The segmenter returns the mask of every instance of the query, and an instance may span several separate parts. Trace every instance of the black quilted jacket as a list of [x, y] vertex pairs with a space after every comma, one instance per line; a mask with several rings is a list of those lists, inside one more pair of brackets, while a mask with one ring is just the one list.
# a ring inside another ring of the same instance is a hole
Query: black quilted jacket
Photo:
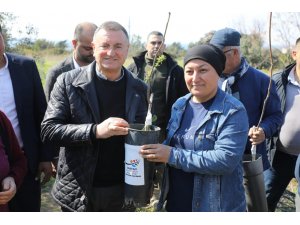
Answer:
[[[64, 147], [60, 152], [57, 170], [57, 176], [52, 191], [52, 195], [57, 203], [66, 208], [73, 211], [86, 211], [90, 190], [98, 156], [98, 146], [92, 142], [90, 135], [93, 124], [97, 124], [101, 121], [95, 87], [92, 79], [95, 74], [95, 62], [88, 66], [70, 71], [65, 73], [59, 77], [54, 87], [42, 125], [41, 137], [44, 142], [52, 142]], [[130, 123], [144, 123], [147, 111], [147, 98], [146, 96], [147, 88], [146, 84], [138, 79], [135, 79], [129, 71], [124, 68], [127, 83], [126, 90], [126, 120]]]

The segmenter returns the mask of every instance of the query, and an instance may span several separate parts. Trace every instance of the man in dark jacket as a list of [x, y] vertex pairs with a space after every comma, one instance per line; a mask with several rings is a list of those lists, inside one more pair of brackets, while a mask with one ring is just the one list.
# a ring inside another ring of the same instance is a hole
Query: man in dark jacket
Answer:
[[[153, 93], [153, 99], [151, 113], [152, 111], [153, 119], [152, 124], [161, 128], [161, 141], [163, 141], [165, 137], [165, 130], [169, 120], [172, 105], [178, 98], [188, 93], [188, 91], [185, 83], [183, 70], [171, 56], [164, 52], [165, 46], [162, 33], [153, 30], [148, 36], [146, 46], [146, 50], [133, 58], [133, 63], [128, 68], [128, 70], [135, 74], [139, 78], [143, 80], [148, 84], [151, 93]], [[150, 78], [154, 58], [157, 53], [157, 58], [154, 67], [154, 72]]]
[[250, 155], [252, 145], [256, 146], [256, 152], [262, 155], [263, 167], [265, 171], [271, 166], [267, 156], [266, 143], [266, 138], [269, 138], [277, 132], [282, 122], [282, 115], [279, 98], [277, 94], [274, 82], [272, 82], [270, 93], [261, 122], [257, 128], [262, 111], [264, 101], [266, 97], [270, 79], [267, 75], [249, 65], [246, 59], [242, 55], [240, 47], [240, 40], [241, 36], [239, 32], [231, 28], [225, 28], [216, 31], [211, 40], [210, 43], [220, 48], [226, 56], [226, 65], [219, 81], [219, 86], [225, 91], [240, 100], [244, 105], [247, 111], [250, 129], [249, 130], [249, 139], [246, 146], [245, 153]]
[[5, 53], [5, 48], [0, 26], [0, 110], [4, 112], [11, 122], [18, 140], [20, 146], [24, 152], [28, 163], [28, 171], [20, 188], [10, 204], [10, 211], [27, 212], [33, 212], [40, 211], [41, 199], [41, 194], [40, 173], [44, 173], [42, 183], [48, 182], [52, 174], [52, 168], [51, 164], [52, 156], [52, 152], [46, 146], [42, 144], [40, 137], [40, 125], [44, 115], [47, 105], [42, 85], [36, 64], [33, 60], [23, 56], [7, 53]]
[[[74, 33], [74, 37], [72, 41], [72, 45], [74, 49], [72, 56], [69, 57], [50, 70], [46, 77], [45, 89], [45, 93], [47, 101], [49, 101], [51, 92], [53, 88], [58, 76], [65, 72], [85, 66], [89, 65], [90, 63], [94, 61], [93, 50], [91, 44], [95, 30], [98, 28], [94, 23], [87, 22], [83, 22], [78, 24], [75, 29]], [[60, 146], [54, 145], [53, 144], [52, 149], [55, 159], [54, 157], [53, 163], [56, 170]]]
[[274, 156], [272, 160], [272, 167], [265, 172], [266, 193], [269, 211], [275, 211], [277, 204], [291, 180], [295, 177], [294, 172], [297, 159], [300, 152], [300, 124], [299, 120], [300, 98], [300, 38], [297, 38], [296, 45], [292, 52], [292, 57], [296, 62], [286, 67], [282, 72], [278, 73], [273, 76], [281, 103], [281, 109], [284, 116], [284, 120], [279, 133], [272, 139], [270, 154]]
[[90, 63], [94, 61], [93, 50], [91, 44], [93, 37], [94, 33], [97, 28], [95, 24], [88, 22], [84, 22], [77, 25], [74, 32], [74, 37], [72, 41], [73, 50], [73, 54], [62, 62], [50, 70], [46, 77], [45, 89], [45, 93], [47, 101], [49, 101], [51, 92], [56, 81], [58, 76], [63, 73], [80, 67], [89, 65]]
[[42, 137], [45, 142], [53, 142], [65, 147], [60, 153], [56, 179], [52, 191], [52, 195], [57, 203], [62, 206], [63, 211], [122, 211], [124, 200], [124, 137], [128, 132], [129, 123], [144, 123], [147, 112], [147, 86], [141, 81], [133, 77], [131, 73], [122, 66], [128, 54], [129, 42], [127, 31], [117, 22], [110, 21], [102, 24], [95, 32], [92, 44], [96, 61], [86, 67], [76, 69], [62, 74], [58, 79], [54, 87], [42, 125]]

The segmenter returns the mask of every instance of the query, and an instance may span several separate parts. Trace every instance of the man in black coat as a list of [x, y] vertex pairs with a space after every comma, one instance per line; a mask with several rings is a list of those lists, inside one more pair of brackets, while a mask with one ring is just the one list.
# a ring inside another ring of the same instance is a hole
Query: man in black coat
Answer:
[[56, 179], [52, 191], [52, 195], [55, 201], [61, 206], [63, 211], [123, 211], [124, 197], [124, 179], [125, 141], [124, 136], [128, 134], [129, 123], [144, 123], [147, 112], [147, 86], [142, 81], [135, 79], [129, 71], [122, 66], [128, 54], [129, 38], [126, 29], [116, 22], [110, 21], [102, 24], [95, 32], [92, 44], [94, 52], [95, 61], [88, 66], [76, 69], [62, 74], [58, 79], [54, 86], [42, 126], [42, 137], [44, 142], [56, 143], [66, 148], [60, 150]]
[[24, 180], [22, 185], [15, 196], [10, 205], [10, 211], [17, 211], [22, 212], [29, 211], [31, 212], [40, 211], [41, 195], [40, 174], [43, 173], [42, 183], [46, 183], [50, 178], [52, 174], [52, 165], [51, 167], [52, 154], [51, 150], [42, 144], [40, 137], [40, 125], [44, 115], [47, 105], [37, 66], [34, 60], [21, 56], [5, 52], [4, 42], [0, 26], [0, 110], [3, 111], [10, 120], [12, 124], [20, 145], [24, 152], [28, 162], [28, 172]]

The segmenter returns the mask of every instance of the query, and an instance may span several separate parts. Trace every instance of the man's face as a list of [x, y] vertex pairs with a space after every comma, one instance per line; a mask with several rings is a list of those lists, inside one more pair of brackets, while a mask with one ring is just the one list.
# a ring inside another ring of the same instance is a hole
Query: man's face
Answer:
[[75, 59], [77, 62], [77, 63], [85, 65], [89, 64], [94, 61], [93, 50], [91, 43], [92, 41], [92, 35], [88, 36], [83, 36], [78, 40], [73, 40], [72, 42], [74, 47]]
[[293, 60], [295, 60], [296, 63], [299, 68], [300, 68], [300, 44], [299, 42], [292, 52], [292, 56]]
[[230, 74], [234, 72], [236, 68], [236, 62], [235, 64], [236, 58], [234, 57], [239, 57], [237, 48], [236, 50], [230, 47], [225, 47], [223, 50], [223, 52], [226, 57], [226, 61], [225, 68], [223, 72], [223, 74]]
[[120, 73], [122, 67], [127, 57], [129, 46], [129, 42], [124, 32], [120, 30], [116, 31], [111, 30], [107, 30], [101, 29], [96, 35], [94, 39], [93, 44], [94, 55], [99, 71], [109, 78], [110, 74]]
[[164, 52], [165, 48], [165, 44], [163, 44], [158, 53], [158, 50], [160, 46], [163, 42], [163, 38], [162, 36], [154, 35], [150, 35], [147, 42], [146, 47], [147, 52], [148, 50], [148, 55], [150, 58], [154, 58], [156, 53], [157, 53], [157, 56], [159, 56]]

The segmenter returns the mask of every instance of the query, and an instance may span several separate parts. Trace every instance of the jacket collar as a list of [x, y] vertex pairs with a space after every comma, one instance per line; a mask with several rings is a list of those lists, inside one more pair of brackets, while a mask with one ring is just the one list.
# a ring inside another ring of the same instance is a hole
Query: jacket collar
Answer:
[[279, 72], [273, 75], [275, 76], [272, 77], [278, 77], [276, 78], [275, 79], [275, 80], [279, 79], [281, 81], [285, 91], [286, 87], [286, 86], [288, 82], [288, 77], [290, 72], [296, 64], [297, 63], [293, 63], [291, 64], [287, 66], [286, 66], [284, 70]]
[[[96, 62], [94, 61], [89, 65], [85, 67], [80, 68], [81, 71], [73, 82], [72, 84], [74, 87], [78, 87], [82, 89], [86, 96], [89, 105], [92, 110], [93, 114], [94, 117], [96, 122], [100, 122], [100, 113], [98, 103], [97, 94], [95, 86], [93, 79], [94, 76], [96, 76]], [[131, 105], [130, 103], [135, 93], [133, 90], [135, 90], [140, 87], [137, 87], [137, 82], [135, 82], [135, 78], [133, 77], [132, 73], [123, 67], [124, 75], [126, 79], [126, 117], [128, 116]]]

